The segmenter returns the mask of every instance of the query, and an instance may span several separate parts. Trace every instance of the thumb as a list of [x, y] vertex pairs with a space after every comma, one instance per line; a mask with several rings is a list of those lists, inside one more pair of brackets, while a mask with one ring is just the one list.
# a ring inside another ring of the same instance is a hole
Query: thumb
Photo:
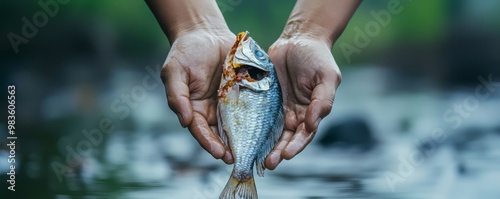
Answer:
[[[311, 96], [311, 101], [306, 111], [305, 116], [305, 126], [307, 131], [312, 132], [316, 132], [320, 121], [330, 113], [334, 102], [334, 98], [336, 90], [341, 82], [341, 77], [340, 72], [337, 65], [334, 60], [329, 51], [322, 51], [318, 54], [326, 53], [321, 57], [325, 59], [320, 59], [318, 64], [322, 66], [317, 72], [314, 76], [314, 81], [316, 84], [313, 89]], [[329, 56], [325, 55], [328, 54]]]
[[187, 127], [192, 122], [193, 118], [193, 109], [190, 100], [189, 88], [187, 82], [189, 78], [187, 73], [175, 58], [173, 59], [167, 59], [166, 63], [162, 69], [161, 73], [161, 77], [165, 86], [166, 93], [169, 107], [173, 112], [177, 114], [180, 123], [183, 127]]
[[305, 127], [308, 132], [315, 132], [319, 125], [320, 121], [330, 113], [333, 105], [335, 89], [332, 85], [320, 84], [314, 88], [311, 98], [311, 102], [308, 107], [305, 114]]

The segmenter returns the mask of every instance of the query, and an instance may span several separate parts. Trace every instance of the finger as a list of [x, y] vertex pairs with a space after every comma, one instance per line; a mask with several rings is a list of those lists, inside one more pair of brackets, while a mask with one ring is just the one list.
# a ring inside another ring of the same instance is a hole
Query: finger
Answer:
[[[225, 144], [220, 137], [218, 137], [221, 143], [225, 145], [225, 151], [224, 155], [221, 159], [227, 164], [231, 164], [235, 162], [234, 161], [231, 151], [230, 146], [226, 146]], [[218, 128], [217, 126], [210, 126], [211, 129], [214, 134], [215, 135], [219, 135]]]
[[226, 148], [224, 156], [223, 155], [222, 160], [227, 164], [233, 164], [234, 162], [233, 156], [231, 152], [230, 148]]
[[302, 123], [297, 129], [296, 133], [294, 135], [286, 146], [281, 155], [284, 159], [289, 160], [296, 156], [299, 153], [310, 143], [315, 134], [315, 132], [310, 132], [306, 130], [304, 123]]
[[332, 84], [318, 84], [314, 89], [311, 98], [311, 102], [308, 107], [305, 114], [305, 121], [304, 119], [306, 130], [309, 132], [316, 132], [319, 124], [322, 119], [330, 113], [333, 105], [334, 99], [335, 86]]
[[281, 155], [283, 150], [289, 142], [293, 135], [293, 131], [285, 130], [284, 130], [279, 140], [267, 157], [265, 162], [265, 166], [267, 169], [274, 170], [283, 159], [282, 155]]
[[284, 130], [288, 130], [294, 132], [296, 129], [299, 123], [297, 117], [296, 112], [292, 110], [287, 106], [284, 107], [285, 111], [285, 119]]
[[205, 118], [199, 113], [195, 112], [191, 123], [189, 126], [189, 130], [193, 136], [205, 150], [211, 154], [214, 158], [219, 159], [225, 155], [226, 151], [224, 146], [221, 142], [219, 137], [216, 135], [214, 133], [209, 126]]
[[167, 63], [161, 72], [161, 76], [165, 85], [166, 92], [167, 96], [168, 104], [171, 109], [178, 117], [180, 124], [184, 127], [188, 126], [191, 122], [193, 118], [193, 111], [191, 103], [189, 97], [189, 88], [187, 84], [188, 78], [186, 72], [176, 63], [171, 61], [167, 61]]

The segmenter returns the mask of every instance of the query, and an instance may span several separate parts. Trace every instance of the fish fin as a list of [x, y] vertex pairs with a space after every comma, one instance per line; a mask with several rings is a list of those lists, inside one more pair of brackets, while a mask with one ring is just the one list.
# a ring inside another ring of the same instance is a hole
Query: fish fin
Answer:
[[256, 188], [253, 176], [252, 176], [247, 180], [244, 181], [236, 179], [232, 174], [229, 180], [224, 189], [219, 197], [219, 199], [258, 199], [257, 191]]
[[264, 144], [263, 147], [257, 156], [256, 162], [255, 162], [257, 173], [258, 175], [262, 177], [264, 176], [265, 164], [265, 160], [278, 141], [281, 136], [283, 130], [285, 119], [284, 114], [284, 110], [285, 109], [281, 108], [278, 113], [278, 115], [275, 120], [274, 125], [271, 129], [269, 134], [270, 136]]
[[220, 110], [219, 104], [217, 104], [217, 108], [216, 112], [218, 125], [218, 132], [221, 139], [227, 148], [228, 147], [229, 147], [228, 137], [223, 128], [222, 119], [221, 113]]

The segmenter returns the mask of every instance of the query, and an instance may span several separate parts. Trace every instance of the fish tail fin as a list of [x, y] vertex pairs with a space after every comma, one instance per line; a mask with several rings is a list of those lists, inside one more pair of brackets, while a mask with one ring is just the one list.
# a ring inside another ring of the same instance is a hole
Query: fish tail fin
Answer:
[[252, 176], [248, 179], [243, 180], [239, 180], [235, 177], [232, 174], [229, 180], [224, 189], [219, 197], [219, 199], [234, 199], [238, 198], [245, 199], [258, 199], [258, 197], [256, 188], [253, 176]]

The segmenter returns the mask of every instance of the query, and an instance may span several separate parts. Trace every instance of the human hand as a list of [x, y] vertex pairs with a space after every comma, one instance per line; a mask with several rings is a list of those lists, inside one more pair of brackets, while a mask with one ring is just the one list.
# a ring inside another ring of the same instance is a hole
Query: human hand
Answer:
[[217, 119], [216, 114], [217, 98], [217, 90], [220, 82], [222, 71], [222, 65], [235, 39], [235, 35], [227, 29], [195, 29], [178, 33], [176, 38], [173, 39], [170, 51], [161, 72], [161, 76], [165, 85], [169, 107], [176, 113], [180, 122], [183, 127], [188, 127], [191, 133], [204, 149], [210, 153], [213, 157], [218, 159], [222, 158], [227, 163], [232, 163], [233, 161], [230, 151], [222, 142], [220, 138], [217, 134]]
[[272, 45], [269, 50], [269, 56], [275, 66], [277, 73], [283, 92], [285, 115], [285, 123], [282, 135], [278, 142], [268, 156], [265, 164], [266, 168], [273, 170], [284, 159], [289, 160], [299, 153], [310, 143], [316, 132], [320, 121], [330, 113], [333, 104], [335, 92], [341, 81], [341, 76], [340, 71], [331, 53], [331, 41], [312, 36], [304, 35], [295, 35], [291, 36], [285, 34]]
[[[283, 35], [271, 48], [269, 54], [275, 64], [284, 95], [285, 119], [285, 125], [283, 134], [276, 146], [266, 159], [266, 167], [273, 170], [282, 159], [290, 159], [302, 150], [310, 142], [316, 131], [320, 120], [330, 112], [332, 106], [334, 93], [340, 82], [340, 73], [330, 51], [331, 44], [342, 32], [361, 0], [343, 1], [335, 1], [325, 0], [312, 2], [305, 0], [298, 0], [290, 17]], [[203, 148], [216, 158], [221, 158], [228, 164], [234, 162], [229, 148], [222, 143], [220, 137], [216, 135], [217, 130], [216, 113], [216, 95], [221, 73], [221, 66], [236, 36], [230, 32], [221, 13], [215, 1], [206, 1], [186, 0], [180, 1], [146, 0], [172, 45], [161, 75], [166, 88], [169, 107], [176, 113], [182, 126], [187, 127]]]
[[341, 81], [340, 71], [331, 53], [332, 45], [342, 33], [359, 4], [361, 0], [340, 1], [322, 0], [315, 1], [303, 0], [297, 0], [296, 4], [279, 39], [271, 46], [268, 53], [276, 68], [283, 93], [285, 113], [285, 123], [283, 132], [278, 142], [267, 157], [265, 164], [266, 168], [273, 170], [284, 159], [289, 160], [299, 153], [310, 143], [316, 132], [321, 119], [330, 113], [333, 103], [335, 92]]

